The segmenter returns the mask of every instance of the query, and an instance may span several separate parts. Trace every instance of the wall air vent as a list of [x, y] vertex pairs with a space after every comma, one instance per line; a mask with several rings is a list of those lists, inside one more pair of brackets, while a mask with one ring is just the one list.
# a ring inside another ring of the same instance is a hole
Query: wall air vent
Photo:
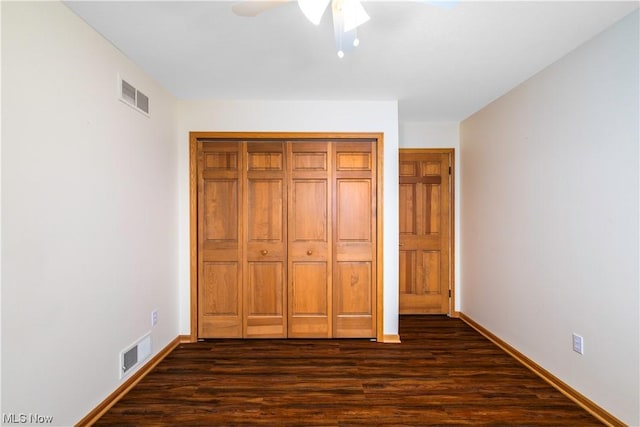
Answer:
[[123, 102], [127, 104], [148, 116], [149, 114], [149, 98], [145, 94], [141, 92], [135, 87], [131, 84], [120, 77], [118, 77], [119, 87], [119, 99]]
[[147, 334], [133, 344], [128, 347], [120, 353], [120, 378], [122, 378], [130, 371], [150, 356], [151, 352], [151, 335]]

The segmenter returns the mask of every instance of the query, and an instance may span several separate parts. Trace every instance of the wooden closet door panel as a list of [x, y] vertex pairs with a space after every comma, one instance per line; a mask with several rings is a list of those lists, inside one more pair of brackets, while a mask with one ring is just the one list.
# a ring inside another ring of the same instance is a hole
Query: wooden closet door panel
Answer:
[[198, 194], [198, 337], [205, 338], [242, 337], [242, 238], [240, 215], [242, 186], [240, 169], [241, 155], [241, 146], [236, 143], [202, 142], [198, 144], [197, 190]]
[[293, 142], [288, 144], [288, 156], [290, 168], [288, 224], [289, 291], [288, 324], [289, 337], [302, 338], [328, 338], [332, 336], [331, 308], [332, 295], [331, 250], [330, 240], [331, 236], [330, 161], [330, 145], [326, 143]]
[[376, 154], [374, 144], [369, 142], [335, 144], [335, 178], [333, 188], [335, 222], [333, 228], [334, 237], [333, 288], [333, 337], [376, 337], [376, 219], [377, 215], [376, 190]]
[[282, 243], [283, 237], [283, 197], [285, 185], [282, 178], [273, 178], [255, 176], [248, 179], [247, 186], [248, 208], [247, 241], [253, 243], [278, 244]]
[[287, 326], [286, 259], [287, 255], [286, 220], [286, 161], [283, 143], [249, 142], [244, 157], [244, 168], [246, 175], [246, 186], [243, 211], [245, 220], [244, 235], [246, 246], [244, 269], [244, 326], [243, 330], [245, 338], [279, 338], [287, 336]]

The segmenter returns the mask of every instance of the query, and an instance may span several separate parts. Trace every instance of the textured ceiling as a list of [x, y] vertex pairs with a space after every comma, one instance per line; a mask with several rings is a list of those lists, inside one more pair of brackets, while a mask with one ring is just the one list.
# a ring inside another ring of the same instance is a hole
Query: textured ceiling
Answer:
[[460, 121], [561, 57], [637, 8], [638, 2], [515, 1], [497, 2], [459, 1], [452, 7], [441, 7], [436, 2], [402, 1], [371, 1], [363, 3], [372, 20], [359, 28], [360, 46], [342, 59], [337, 58], [330, 13], [326, 13], [318, 28], [309, 23], [294, 2], [286, 3], [252, 18], [233, 15], [230, 1], [124, 1], [68, 1], [64, 3], [179, 99], [310, 100], [398, 100], [400, 121]]

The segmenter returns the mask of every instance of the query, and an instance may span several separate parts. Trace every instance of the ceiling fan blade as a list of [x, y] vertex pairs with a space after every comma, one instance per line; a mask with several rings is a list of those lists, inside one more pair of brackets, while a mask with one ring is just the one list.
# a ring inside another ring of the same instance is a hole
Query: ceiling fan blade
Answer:
[[342, 0], [340, 3], [340, 7], [342, 12], [344, 27], [344, 31], [346, 32], [350, 31], [367, 22], [370, 18], [359, 0]]
[[300, 8], [309, 21], [315, 25], [319, 25], [322, 17], [329, 4], [330, 0], [298, 0], [298, 4]]
[[292, 0], [246, 0], [237, 2], [232, 5], [232, 10], [236, 15], [246, 17], [253, 17], [267, 10], [278, 6]]

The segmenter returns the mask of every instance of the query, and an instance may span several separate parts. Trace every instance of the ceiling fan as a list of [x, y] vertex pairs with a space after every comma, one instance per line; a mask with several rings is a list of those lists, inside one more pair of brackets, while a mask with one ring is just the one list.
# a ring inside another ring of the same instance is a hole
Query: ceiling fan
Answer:
[[[303, 13], [311, 23], [318, 26], [327, 8], [331, 4], [337, 53], [339, 58], [343, 58], [345, 53], [351, 50], [359, 45], [359, 40], [357, 36], [357, 28], [369, 20], [370, 18], [361, 3], [361, 0], [297, 0], [298, 5]], [[235, 3], [232, 7], [233, 12], [238, 15], [250, 17], [255, 16], [264, 11], [292, 0], [246, 0]]]
[[[318, 26], [327, 8], [331, 3], [335, 40], [338, 58], [343, 58], [345, 53], [358, 46], [360, 42], [357, 35], [357, 28], [371, 19], [363, 7], [361, 0], [297, 0], [298, 6], [310, 22]], [[232, 9], [236, 15], [248, 17], [256, 16], [262, 12], [294, 0], [242, 0], [234, 3]], [[442, 7], [450, 8], [460, 0], [409, 0], [414, 2], [430, 3]]]

